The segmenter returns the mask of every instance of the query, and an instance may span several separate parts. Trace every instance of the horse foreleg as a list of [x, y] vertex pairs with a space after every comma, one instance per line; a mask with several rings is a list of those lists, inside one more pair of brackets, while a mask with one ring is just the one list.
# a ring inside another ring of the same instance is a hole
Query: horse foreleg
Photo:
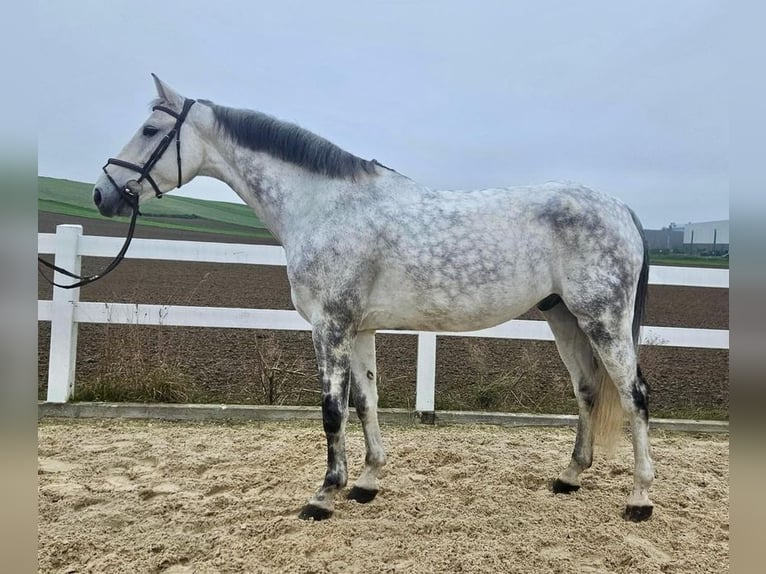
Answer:
[[385, 455], [377, 415], [377, 407], [378, 399], [376, 383], [376, 365], [374, 332], [364, 332], [357, 335], [351, 362], [351, 383], [354, 403], [359, 418], [363, 427], [366, 448], [365, 465], [363, 471], [348, 494], [348, 498], [361, 503], [367, 503], [374, 499], [378, 492], [377, 478], [380, 470], [385, 465]]
[[330, 517], [334, 510], [334, 497], [347, 483], [347, 467], [345, 447], [345, 427], [348, 415], [348, 407], [351, 351], [354, 337], [350, 329], [340, 326], [335, 322], [330, 321], [313, 327], [313, 336], [322, 387], [322, 415], [327, 444], [327, 468], [323, 483], [300, 512], [299, 517], [303, 519], [323, 520]]

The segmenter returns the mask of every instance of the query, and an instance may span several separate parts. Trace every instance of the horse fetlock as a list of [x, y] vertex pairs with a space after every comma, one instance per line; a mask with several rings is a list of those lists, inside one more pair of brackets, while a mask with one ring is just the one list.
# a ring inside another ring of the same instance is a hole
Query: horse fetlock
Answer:
[[583, 467], [573, 459], [569, 466], [563, 471], [559, 475], [558, 479], [568, 484], [579, 487], [581, 485], [580, 481], [579, 476], [583, 469]]
[[636, 487], [628, 498], [627, 503], [628, 506], [652, 506], [653, 504], [648, 495], [648, 488], [640, 487]]
[[377, 479], [379, 468], [366, 465], [362, 472], [355, 483], [355, 487], [362, 488], [368, 490], [378, 490]]
[[365, 457], [365, 465], [371, 467], [378, 469], [386, 465], [386, 456], [384, 452], [380, 451], [377, 452], [373, 451], [369, 451]]
[[334, 510], [334, 499], [340, 488], [333, 486], [329, 487], [323, 486], [308, 500], [307, 506], [312, 506], [324, 509], [331, 512]]
[[348, 475], [346, 468], [330, 469], [326, 473], [322, 488], [325, 491], [339, 490], [343, 488], [347, 485]]
[[592, 466], [593, 455], [592, 450], [586, 454], [580, 452], [573, 454], [572, 459], [572, 465], [577, 467], [577, 474], [582, 471], [586, 470]]

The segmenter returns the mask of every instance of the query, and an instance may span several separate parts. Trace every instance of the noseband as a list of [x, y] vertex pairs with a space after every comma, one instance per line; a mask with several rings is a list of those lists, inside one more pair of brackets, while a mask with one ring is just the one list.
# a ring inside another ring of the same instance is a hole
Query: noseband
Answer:
[[163, 194], [150, 174], [150, 172], [163, 155], [174, 138], [176, 139], [178, 178], [177, 188], [182, 187], [182, 171], [180, 147], [180, 129], [186, 118], [190, 109], [196, 101], [192, 99], [185, 99], [182, 111], [178, 113], [169, 108], [159, 105], [152, 107], [153, 111], [162, 111], [176, 118], [176, 122], [174, 126], [162, 139], [143, 166], [115, 158], [109, 158], [102, 169], [111, 183], [132, 207], [137, 208], [138, 200], [138, 194], [129, 189], [127, 185], [118, 186], [107, 170], [108, 165], [115, 165], [132, 170], [140, 174], [137, 183], [141, 183], [145, 179], [153, 188], [157, 198], [161, 198]]
[[123, 259], [133, 237], [137, 217], [140, 213], [138, 208], [139, 200], [139, 194], [131, 190], [127, 184], [119, 187], [107, 170], [107, 166], [114, 165], [132, 170], [140, 174], [137, 183], [147, 180], [154, 190], [157, 198], [161, 198], [163, 194], [151, 176], [150, 172], [163, 155], [175, 137], [176, 142], [178, 174], [178, 181], [177, 188], [182, 187], [182, 173], [180, 147], [180, 129], [186, 118], [190, 109], [196, 101], [192, 99], [186, 99], [180, 114], [162, 105], [153, 106], [153, 111], [159, 110], [177, 118], [174, 126], [162, 139], [143, 166], [115, 158], [109, 158], [102, 169], [109, 181], [131, 207], [133, 211], [126, 240], [118, 254], [102, 272], [89, 276], [81, 276], [49, 263], [38, 256], [38, 262], [51, 269], [70, 277], [79, 280], [74, 283], [67, 285], [56, 283], [47, 277], [40, 270], [40, 275], [49, 283], [55, 286], [66, 289], [76, 288], [90, 283], [104, 276], [113, 270]]

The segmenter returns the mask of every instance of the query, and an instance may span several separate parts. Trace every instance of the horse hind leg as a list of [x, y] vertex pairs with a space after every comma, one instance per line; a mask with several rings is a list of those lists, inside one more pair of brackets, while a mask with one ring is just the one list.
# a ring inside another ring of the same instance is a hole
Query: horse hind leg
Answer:
[[579, 326], [575, 317], [557, 295], [546, 299], [539, 306], [553, 333], [558, 351], [570, 375], [579, 410], [579, 415], [576, 438], [570, 462], [566, 469], [562, 471], [552, 484], [552, 490], [556, 493], [568, 493], [578, 490], [581, 486], [579, 475], [591, 466], [593, 455], [594, 431], [593, 411], [598, 387], [596, 363], [589, 340]]
[[376, 383], [376, 365], [374, 332], [360, 332], [357, 336], [351, 363], [351, 389], [355, 407], [363, 428], [366, 449], [365, 464], [363, 471], [348, 494], [347, 498], [362, 503], [372, 502], [378, 492], [378, 475], [386, 460], [378, 421], [377, 408], [378, 399]]
[[634, 457], [634, 489], [628, 498], [623, 517], [636, 522], [648, 519], [652, 515], [653, 504], [649, 497], [649, 493], [654, 477], [654, 470], [648, 433], [648, 387], [637, 361], [636, 346], [633, 338], [630, 316], [623, 314], [621, 320], [580, 320], [580, 326], [589, 338], [610, 380], [605, 380], [603, 385], [613, 384], [617, 391], [614, 395], [614, 403], [621, 405], [623, 412], [627, 414], [629, 420]]

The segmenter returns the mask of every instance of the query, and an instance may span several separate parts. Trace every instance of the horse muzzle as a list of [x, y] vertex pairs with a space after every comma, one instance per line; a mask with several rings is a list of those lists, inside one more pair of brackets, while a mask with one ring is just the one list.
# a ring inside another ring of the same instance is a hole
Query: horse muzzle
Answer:
[[[93, 191], [93, 201], [102, 216], [108, 217], [119, 216], [130, 216], [133, 210], [132, 203], [124, 196], [129, 192], [120, 193], [110, 185], [106, 186], [97, 185]], [[132, 201], [137, 203], [137, 194], [136, 199]]]

